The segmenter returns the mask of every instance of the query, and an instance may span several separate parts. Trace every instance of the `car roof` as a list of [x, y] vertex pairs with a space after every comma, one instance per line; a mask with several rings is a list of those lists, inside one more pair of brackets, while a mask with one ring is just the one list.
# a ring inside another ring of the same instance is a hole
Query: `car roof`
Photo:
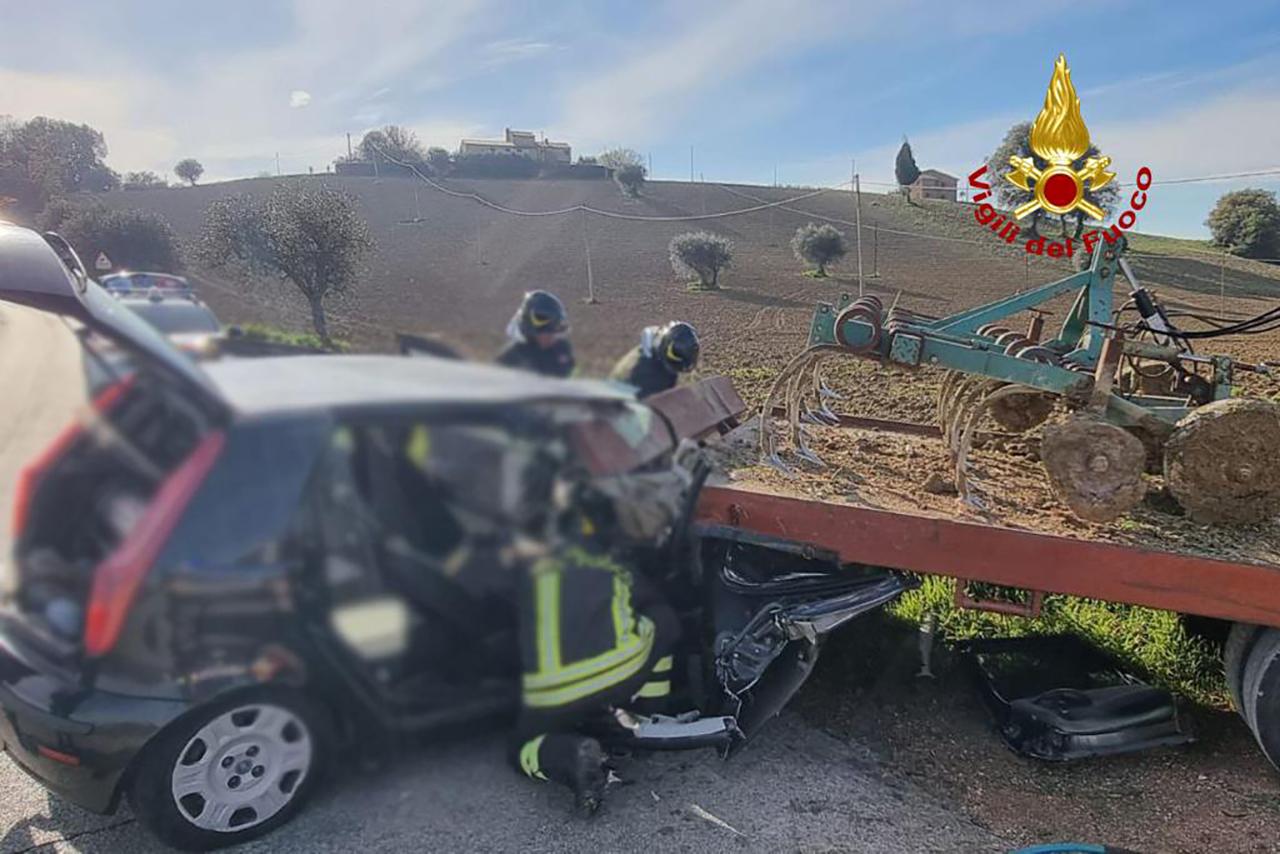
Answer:
[[321, 356], [287, 356], [224, 360], [205, 365], [205, 370], [235, 411], [243, 415], [256, 416], [310, 410], [349, 410], [412, 407], [422, 408], [495, 407], [541, 402], [574, 402], [586, 404], [615, 404], [635, 400], [632, 392], [624, 387], [601, 381], [551, 379], [503, 367], [426, 356], [356, 355], [325, 355]]

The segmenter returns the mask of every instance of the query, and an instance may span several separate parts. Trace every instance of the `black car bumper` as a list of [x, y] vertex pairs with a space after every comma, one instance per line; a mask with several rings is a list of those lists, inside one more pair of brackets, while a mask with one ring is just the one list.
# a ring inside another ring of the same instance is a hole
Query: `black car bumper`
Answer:
[[183, 702], [131, 697], [78, 687], [73, 680], [31, 653], [20, 649], [11, 638], [0, 632], [0, 745], [25, 771], [62, 798], [94, 812], [113, 812], [116, 806], [120, 781], [133, 759], [153, 735], [187, 709]]

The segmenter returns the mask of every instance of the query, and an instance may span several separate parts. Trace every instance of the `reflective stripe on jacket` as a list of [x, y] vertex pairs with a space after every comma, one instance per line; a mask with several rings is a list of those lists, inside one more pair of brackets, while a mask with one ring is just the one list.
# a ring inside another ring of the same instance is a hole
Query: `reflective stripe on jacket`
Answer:
[[540, 561], [534, 568], [524, 607], [530, 610], [520, 629], [531, 636], [522, 637], [523, 703], [529, 708], [550, 708], [566, 706], [606, 692], [640, 672], [647, 664], [654, 645], [654, 625], [650, 619], [631, 610], [631, 573], [607, 556], [572, 548], [557, 556]]

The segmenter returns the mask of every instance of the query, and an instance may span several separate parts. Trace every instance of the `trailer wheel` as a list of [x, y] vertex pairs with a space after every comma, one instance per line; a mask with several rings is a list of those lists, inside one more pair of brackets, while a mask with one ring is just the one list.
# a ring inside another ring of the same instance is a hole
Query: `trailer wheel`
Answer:
[[1223, 649], [1223, 667], [1224, 675], [1235, 709], [1250, 724], [1243, 701], [1243, 690], [1245, 673], [1249, 654], [1254, 647], [1262, 631], [1262, 627], [1248, 623], [1237, 622], [1232, 625]]
[[1254, 646], [1248, 654], [1243, 686], [1242, 704], [1248, 721], [1260, 746], [1272, 764], [1280, 768], [1280, 629], [1266, 628], [1260, 633]]

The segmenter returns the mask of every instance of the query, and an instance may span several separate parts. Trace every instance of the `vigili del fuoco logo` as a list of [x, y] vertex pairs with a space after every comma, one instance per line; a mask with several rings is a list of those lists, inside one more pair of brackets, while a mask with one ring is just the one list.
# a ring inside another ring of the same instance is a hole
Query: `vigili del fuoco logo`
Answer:
[[[1086, 197], [1087, 192], [1102, 189], [1116, 177], [1110, 170], [1111, 158], [1100, 154], [1089, 157], [1077, 169], [1075, 165], [1090, 149], [1091, 143], [1064, 54], [1056, 62], [1042, 109], [1031, 127], [1029, 143], [1035, 157], [1010, 155], [1008, 162], [1012, 169], [1004, 175], [1004, 180], [1034, 197], [1006, 214], [998, 211], [985, 200], [991, 196], [991, 185], [982, 179], [989, 168], [984, 164], [969, 175], [969, 185], [979, 192], [973, 198], [979, 205], [974, 212], [976, 221], [1012, 245], [1023, 229], [1016, 223], [1041, 210], [1062, 216], [1078, 211], [1087, 219], [1100, 223], [1106, 218], [1105, 211]], [[1138, 170], [1128, 207], [1111, 226], [1084, 232], [1080, 237], [1085, 252], [1091, 253], [1101, 238], [1112, 244], [1136, 223], [1136, 213], [1145, 207], [1152, 180], [1151, 170], [1145, 166]], [[1072, 257], [1077, 247], [1074, 240], [1048, 241], [1044, 237], [1036, 236], [1026, 241], [1025, 248], [1029, 254]]]

